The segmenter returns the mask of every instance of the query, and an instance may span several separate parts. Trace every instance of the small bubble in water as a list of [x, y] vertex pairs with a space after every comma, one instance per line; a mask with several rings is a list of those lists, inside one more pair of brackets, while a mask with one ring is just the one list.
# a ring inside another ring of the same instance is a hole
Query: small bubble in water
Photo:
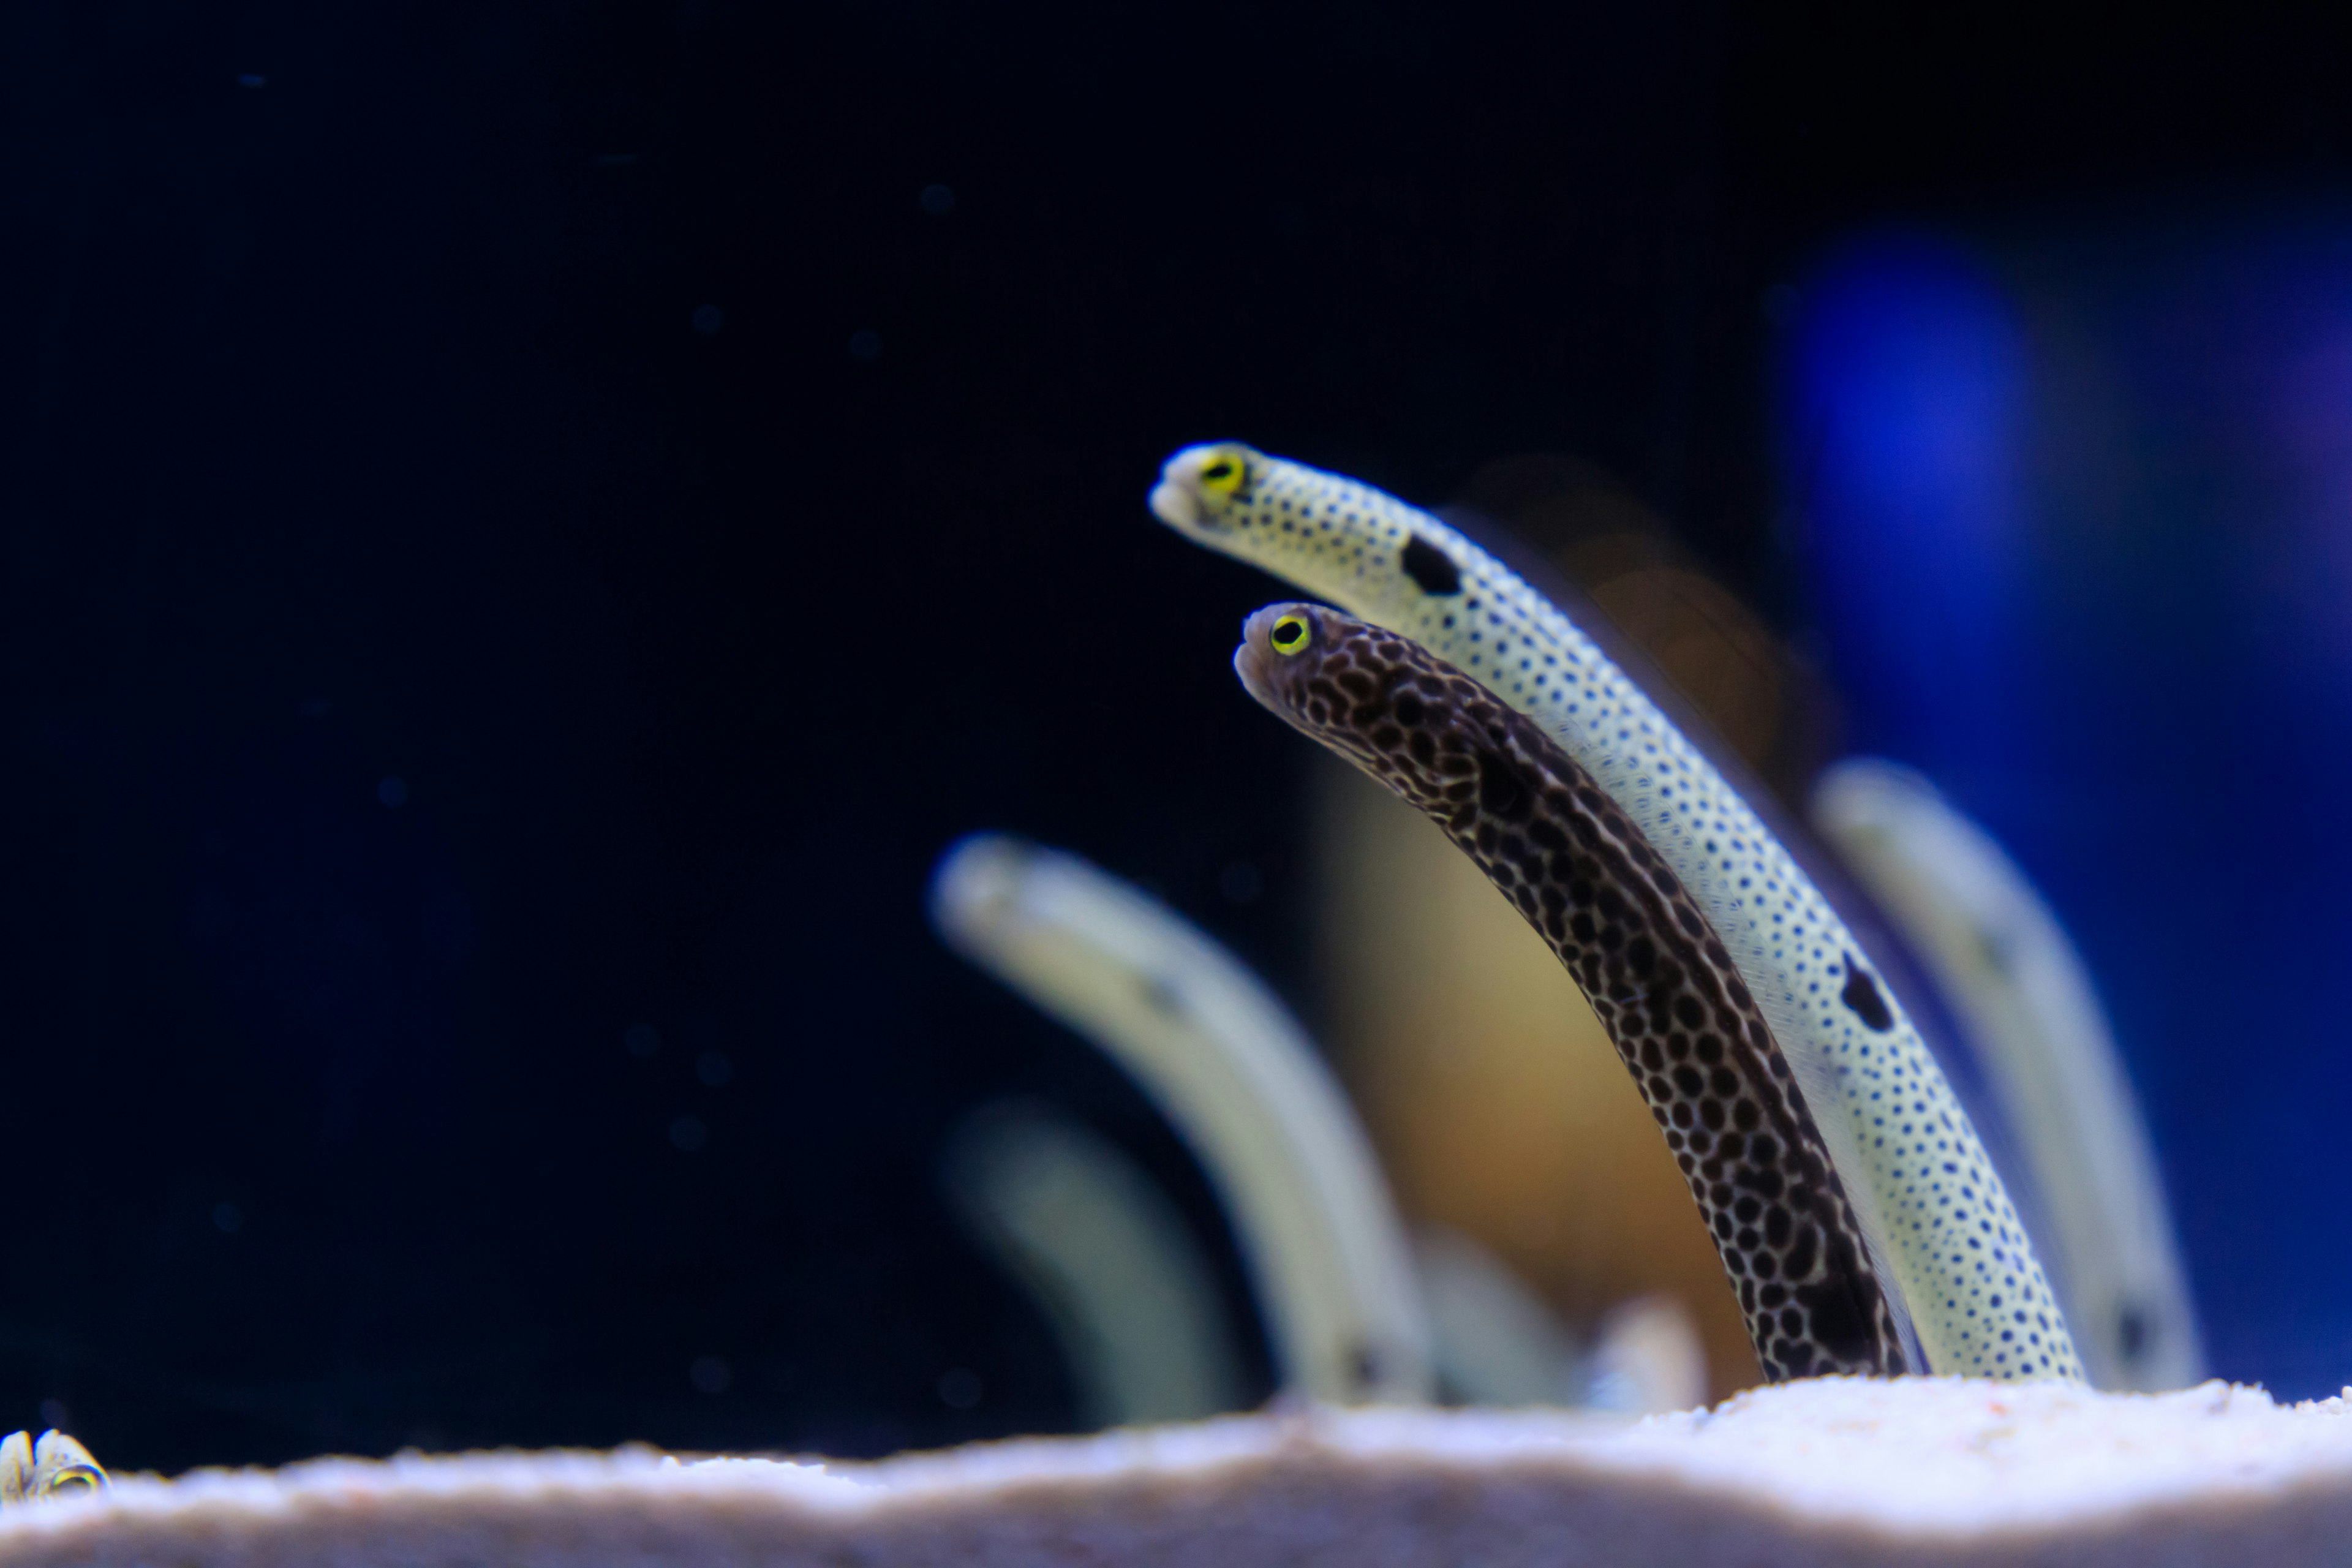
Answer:
[[723, 1052], [712, 1050], [701, 1053], [697, 1059], [695, 1068], [696, 1075], [700, 1081], [709, 1087], [720, 1087], [729, 1082], [732, 1075], [731, 1061]]
[[212, 1213], [212, 1220], [217, 1229], [225, 1234], [235, 1235], [241, 1229], [244, 1222], [241, 1211], [232, 1203], [223, 1202], [215, 1205]]
[[716, 1394], [723, 1392], [730, 1385], [732, 1379], [731, 1368], [724, 1359], [711, 1355], [706, 1355], [694, 1359], [688, 1369], [689, 1380], [698, 1390], [708, 1394]]
[[929, 216], [942, 216], [952, 211], [955, 205], [954, 192], [946, 184], [933, 184], [922, 187], [918, 198], [921, 210]]
[[1257, 868], [1249, 860], [1238, 859], [1227, 864], [1220, 873], [1218, 885], [1224, 897], [1236, 903], [1246, 904], [1255, 902], [1264, 892], [1264, 879]]
[[851, 357], [861, 362], [871, 362], [878, 358], [883, 349], [879, 333], [870, 330], [861, 330], [852, 334], [848, 343]]
[[624, 1030], [623, 1040], [625, 1047], [630, 1055], [639, 1058], [649, 1058], [656, 1054], [659, 1046], [659, 1034], [653, 1025], [637, 1022]]
[[679, 1151], [691, 1153], [700, 1151], [708, 1142], [708, 1128], [699, 1119], [690, 1116], [680, 1116], [671, 1122], [668, 1131], [669, 1139]]
[[383, 805], [390, 808], [396, 808], [404, 805], [409, 797], [409, 789], [404, 779], [396, 775], [387, 775], [380, 781], [376, 791], [377, 796]]
[[706, 336], [715, 334], [724, 323], [725, 314], [720, 308], [713, 304], [704, 304], [697, 308], [691, 314], [691, 323], [695, 331]]
[[961, 1411], [972, 1409], [981, 1402], [984, 1391], [982, 1382], [977, 1373], [967, 1368], [955, 1367], [943, 1373], [938, 1382], [937, 1392], [941, 1402], [950, 1408]]

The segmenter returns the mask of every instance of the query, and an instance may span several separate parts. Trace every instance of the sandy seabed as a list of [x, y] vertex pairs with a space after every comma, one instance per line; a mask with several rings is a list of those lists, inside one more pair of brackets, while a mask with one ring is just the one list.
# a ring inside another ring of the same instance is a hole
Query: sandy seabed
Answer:
[[1568, 1413], [1313, 1410], [1063, 1439], [1024, 1439], [864, 1464], [678, 1458], [646, 1449], [313, 1460], [275, 1471], [198, 1471], [173, 1480], [126, 1476], [106, 1496], [12, 1509], [0, 1521], [0, 1568], [43, 1564], [378, 1568], [572, 1568], [576, 1565], [1609, 1565], [2063, 1564], [2070, 1568], [2352, 1563], [2352, 1389], [2345, 1398], [2281, 1407], [2258, 1390], [2215, 1383], [2165, 1396], [2103, 1395], [2073, 1384], [1828, 1379], [1759, 1389], [1710, 1410], [1625, 1423]]

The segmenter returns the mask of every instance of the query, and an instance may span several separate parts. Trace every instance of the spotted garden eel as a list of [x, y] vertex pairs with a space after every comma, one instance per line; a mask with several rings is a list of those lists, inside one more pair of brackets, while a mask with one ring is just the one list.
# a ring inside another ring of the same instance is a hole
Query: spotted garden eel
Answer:
[[2082, 1376], [2073, 1342], [2013, 1205], [1964, 1111], [1901, 1006], [1862, 958], [1862, 947], [1788, 851], [1696, 746], [1582, 630], [1500, 562], [1436, 519], [1366, 486], [1229, 444], [1191, 447], [1171, 458], [1150, 500], [1153, 512], [1187, 537], [1280, 575], [1377, 626], [1405, 633], [1525, 715], [1585, 773], [1690, 898], [1694, 915], [1712, 930], [1781, 1053], [1842, 1190], [1840, 1200], [1867, 1247], [1898, 1342], [1875, 1348], [1908, 1370], [2008, 1378]]
[[998, 835], [965, 838], [944, 856], [933, 879], [932, 919], [952, 947], [1109, 1054], [1145, 1089], [1199, 1157], [1232, 1220], [1265, 1315], [1285, 1388], [1330, 1404], [1424, 1403], [1432, 1394], [1428, 1331], [1407, 1241], [1373, 1155], [1349, 1103], [1297, 1023], [1250, 971], [1170, 909], [1077, 858]]
[[2119, 1392], [2185, 1388], [2204, 1377], [2196, 1322], [2153, 1150], [2087, 970], [2050, 909], [2001, 847], [1914, 771], [1885, 761], [1856, 757], [1828, 769], [1813, 790], [1810, 816], [1920, 957], [1982, 1062], [2041, 1195], [2053, 1247], [2053, 1273], [2092, 1383]]
[[1833, 1161], [1770, 1027], [1698, 908], [1635, 826], [1546, 734], [1477, 683], [1401, 636], [1322, 607], [1283, 604], [1251, 616], [1234, 666], [1255, 700], [1427, 814], [1540, 932], [1585, 994], [1661, 1126], [1715, 1239], [1767, 1378], [1920, 1371]]

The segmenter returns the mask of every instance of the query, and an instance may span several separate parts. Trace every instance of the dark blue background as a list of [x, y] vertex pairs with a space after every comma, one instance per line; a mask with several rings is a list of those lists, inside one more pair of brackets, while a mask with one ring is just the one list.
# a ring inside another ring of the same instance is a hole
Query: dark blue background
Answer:
[[[1231, 434], [1440, 501], [1488, 458], [1540, 449], [1597, 459], [1672, 518], [1722, 575], [1800, 630], [1815, 605], [1773, 497], [1768, 294], [1855, 224], [2189, 184], [2326, 185], [2347, 164], [2336, 40], [2242, 9], [2169, 30], [2078, 29], [2044, 6], [1914, 23], [1876, 6], [1213, 6], [28, 3], [0, 6], [0, 1036], [14, 1201], [0, 1318], [0, 1428], [65, 1419], [110, 1464], [147, 1467], [488, 1442], [809, 1447], [852, 1453], [1067, 1424], [1071, 1398], [1044, 1325], [959, 1237], [935, 1192], [939, 1140], [967, 1108], [1010, 1089], [1048, 1095], [1118, 1136], [1213, 1228], [1201, 1179], [1137, 1096], [1095, 1058], [939, 951], [919, 912], [930, 858], [971, 827], [1024, 829], [1149, 882], [1303, 995], [1301, 749], [1237, 693], [1225, 668], [1236, 619], [1269, 584], [1166, 536], [1140, 507], [1159, 458], [1181, 442]], [[2325, 998], [2333, 951], [2309, 931], [2250, 972], [2214, 973], [2194, 1027], [2121, 986], [2116, 1004], [2147, 1058], [2223, 1372], [2319, 1387], [2318, 1331], [2326, 1205], [2282, 1201], [2340, 1095], [2315, 1010], [2303, 1079], [2212, 1106], [2213, 1060], [2243, 1060], [2280, 992]], [[2160, 805], [2068, 861], [2032, 815], [1980, 800], [2081, 921], [2103, 971], [2203, 955], [2188, 925], [2096, 923], [2133, 858], [2191, 854], [2181, 891], [2242, 922], [2248, 859], [2287, 855], [2222, 768], [2189, 819]], [[2200, 668], [2135, 688], [2131, 650], [2221, 634], [2121, 596], [2066, 646], [2143, 703], [2160, 709]], [[986, 1390], [968, 1411], [936, 1392], [961, 1366]], [[1263, 873], [1255, 902], [1218, 892], [1236, 860]], [[687, 1369], [715, 1355], [733, 1383], [703, 1394]], [[2300, 688], [2276, 688], [2279, 722], [2309, 724]], [[2325, 817], [2324, 797], [2286, 784], [2296, 823]]]
[[2075, 933], [2101, 984], [2159, 1143], [2215, 1368], [2300, 1394], [2333, 1392], [2352, 1372], [2352, 1236], [2326, 1175], [2351, 1148], [2352, 1033], [2342, 994], [2352, 963], [2352, 203], [2210, 195], [2116, 204], [2090, 216], [2041, 206], [1994, 223], [1867, 233], [1832, 250], [1781, 303], [1788, 325], [1780, 382], [1786, 528], [1806, 563], [1831, 668], [1851, 706], [1848, 742], [1914, 762], [2011, 847]]

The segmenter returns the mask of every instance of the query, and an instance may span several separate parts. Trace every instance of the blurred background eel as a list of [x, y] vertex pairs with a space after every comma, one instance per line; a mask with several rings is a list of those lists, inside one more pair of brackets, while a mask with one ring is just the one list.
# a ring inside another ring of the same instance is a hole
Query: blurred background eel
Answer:
[[1428, 1401], [1432, 1394], [1428, 1331], [1409, 1249], [1376, 1162], [1342, 1093], [1279, 1001], [1237, 962], [1156, 900], [1074, 857], [1001, 836], [967, 837], [944, 857], [933, 880], [932, 914], [940, 933], [960, 952], [1111, 1055], [1146, 1089], [1202, 1161], [1234, 1226], [1264, 1311], [1285, 1389], [1331, 1404]]

